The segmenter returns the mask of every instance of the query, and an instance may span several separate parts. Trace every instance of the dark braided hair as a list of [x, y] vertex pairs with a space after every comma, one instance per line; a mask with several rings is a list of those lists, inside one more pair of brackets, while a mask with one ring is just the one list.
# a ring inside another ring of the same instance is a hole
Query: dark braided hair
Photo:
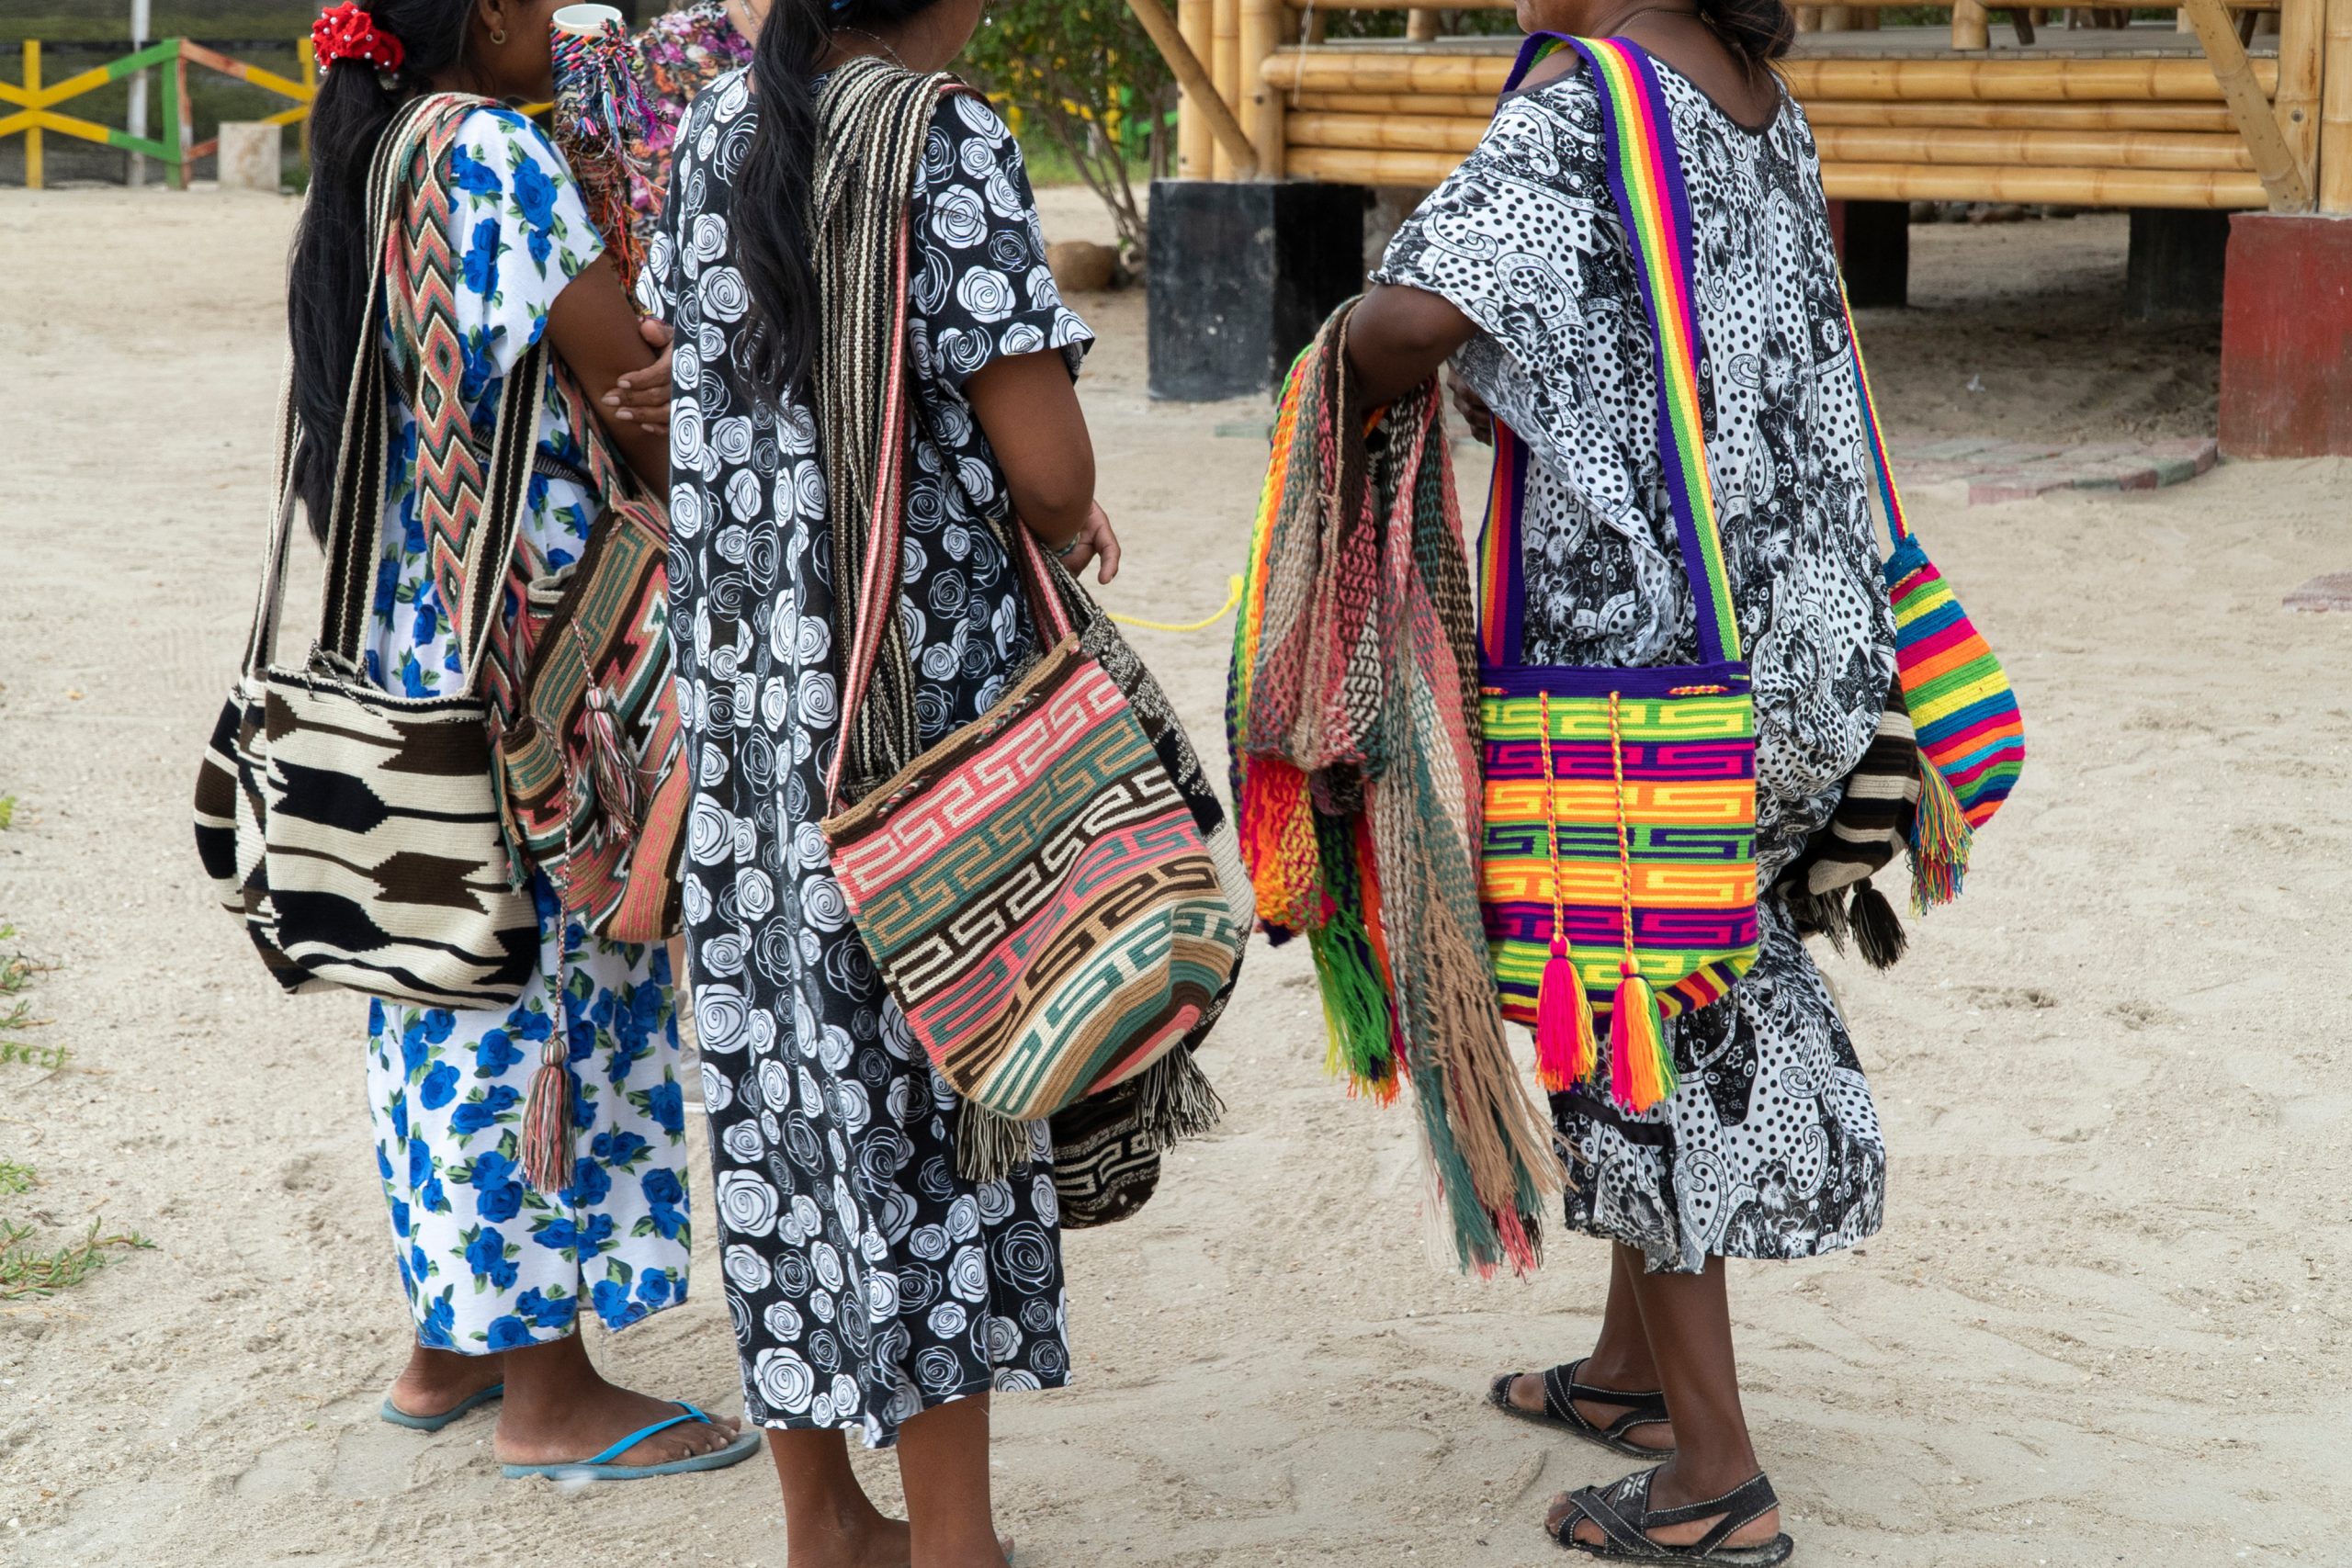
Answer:
[[295, 481], [315, 533], [323, 540], [351, 373], [373, 324], [361, 320], [373, 266], [382, 265], [372, 250], [367, 186], [369, 168], [381, 139], [402, 105], [427, 88], [431, 78], [456, 68], [463, 57], [474, 0], [368, 0], [365, 6], [378, 28], [401, 41], [405, 56], [396, 71], [385, 73], [360, 60], [337, 60], [323, 73], [311, 116], [311, 181], [292, 250], [288, 284], [288, 322], [293, 355], [294, 402], [301, 431]]
[[820, 327], [816, 270], [811, 254], [809, 209], [818, 141], [815, 85], [838, 29], [874, 31], [898, 28], [930, 8], [934, 0], [775, 0], [761, 28], [751, 69], [759, 106], [756, 129], [739, 176], [731, 222], [757, 327], [750, 356], [752, 376], [763, 389], [780, 396], [803, 381], [815, 357]]
[[1794, 17], [1781, 0], [1698, 0], [1698, 14], [1752, 73], [1788, 53], [1795, 34]]

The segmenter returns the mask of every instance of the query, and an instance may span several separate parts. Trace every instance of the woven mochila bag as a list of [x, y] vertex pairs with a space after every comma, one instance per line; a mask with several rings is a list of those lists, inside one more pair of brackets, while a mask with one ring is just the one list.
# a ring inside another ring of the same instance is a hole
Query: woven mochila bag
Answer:
[[1172, 712], [1102, 615], [1071, 613], [1081, 599], [1016, 518], [992, 528], [1012, 563], [1046, 650], [984, 715], [909, 759], [912, 682], [898, 630], [912, 400], [908, 393], [909, 200], [937, 97], [970, 89], [873, 61], [851, 61], [833, 73], [819, 101], [820, 148], [811, 208], [823, 319], [814, 386], [831, 506], [842, 694], [821, 830], [854, 925], [907, 1023], [938, 1072], [967, 1102], [957, 1131], [959, 1166], [969, 1176], [999, 1174], [1030, 1147], [1029, 1122], [1138, 1078], [1135, 1122], [1114, 1118], [1112, 1139], [1131, 1155], [1213, 1121], [1216, 1097], [1189, 1058], [1228, 999], [1256, 917], [1238, 848]]
[[1564, 1089], [1596, 1071], [1600, 1022], [1609, 1028], [1610, 1093], [1622, 1107], [1643, 1111], [1674, 1092], [1677, 1078], [1662, 1021], [1719, 1000], [1757, 956], [1754, 705], [1716, 525], [1702, 433], [1700, 328], [1689, 285], [1690, 220], [1663, 94], [1646, 55], [1623, 41], [1532, 37], [1522, 50], [1511, 83], [1559, 41], [1584, 54], [1599, 84], [1609, 176], [1656, 333], [1658, 446], [1683, 566], [1696, 603], [1698, 665], [1627, 668], [1532, 666], [1520, 662], [1523, 604], [1521, 514], [1530, 453], [1498, 419], [1494, 477], [1481, 545], [1481, 712], [1485, 783], [1480, 897], [1505, 1017], [1535, 1029], [1539, 1070], [1548, 1088]]
[[[528, 475], [538, 407], [537, 395], [503, 399], [475, 522], [452, 547], [467, 592], [448, 601], [463, 661], [454, 692], [415, 699], [379, 690], [361, 668], [390, 446], [383, 360], [366, 341], [356, 356], [328, 521], [324, 600], [319, 640], [299, 666], [273, 661], [295, 505], [291, 464], [297, 440], [289, 394], [280, 423], [277, 513], [245, 655], [200, 767], [194, 803], [198, 855], [224, 907], [242, 920], [270, 974], [289, 992], [346, 987], [410, 1005], [461, 1009], [511, 1006], [537, 967], [539, 942], [534, 900], [508, 853], [494, 781], [491, 705], [480, 692]], [[385, 299], [385, 265], [401, 199], [400, 172], [424, 142], [426, 103], [406, 108], [386, 131], [369, 174], [375, 265], [363, 321], [378, 321]], [[514, 369], [514, 386], [537, 389], [542, 381], [545, 348], [535, 345]]]

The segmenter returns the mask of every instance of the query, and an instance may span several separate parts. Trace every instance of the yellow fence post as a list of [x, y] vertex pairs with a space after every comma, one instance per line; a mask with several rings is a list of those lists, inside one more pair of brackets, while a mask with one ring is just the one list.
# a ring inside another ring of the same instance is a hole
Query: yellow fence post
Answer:
[[304, 104], [305, 111], [298, 123], [298, 140], [300, 155], [307, 165], [311, 152], [311, 117], [307, 110], [315, 98], [319, 79], [314, 44], [311, 37], [305, 36], [298, 41], [297, 49], [300, 68], [300, 80], [313, 96]]
[[2321, 83], [2321, 121], [2318, 172], [2319, 205], [2323, 211], [2339, 214], [2352, 212], [2352, 0], [2326, 0]]
[[[25, 131], [25, 163], [27, 189], [44, 189], [43, 169], [44, 132], [37, 119]], [[33, 102], [39, 103], [40, 89], [42, 85], [40, 43], [28, 39], [22, 44], [23, 85]]]

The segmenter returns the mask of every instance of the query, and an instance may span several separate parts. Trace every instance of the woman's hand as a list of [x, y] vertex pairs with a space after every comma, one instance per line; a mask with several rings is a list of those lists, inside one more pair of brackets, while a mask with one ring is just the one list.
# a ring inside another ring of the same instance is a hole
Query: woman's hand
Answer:
[[650, 319], [639, 321], [639, 333], [659, 355], [651, 366], [622, 375], [602, 400], [614, 421], [641, 424], [650, 431], [666, 434], [673, 389], [673, 331], [664, 322]]
[[1477, 442], [1491, 446], [1493, 442], [1493, 419], [1491, 412], [1476, 391], [1456, 373], [1448, 371], [1446, 383], [1456, 410]]
[[1097, 582], [1107, 585], [1118, 573], [1122, 548], [1100, 502], [1092, 502], [1079, 533], [1057, 549], [1052, 541], [1043, 541], [1046, 547], [1076, 577], [1088, 566], [1099, 562]]

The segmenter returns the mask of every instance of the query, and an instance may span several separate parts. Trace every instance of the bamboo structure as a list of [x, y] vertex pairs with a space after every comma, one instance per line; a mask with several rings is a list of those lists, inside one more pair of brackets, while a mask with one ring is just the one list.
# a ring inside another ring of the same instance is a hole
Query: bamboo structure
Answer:
[[1208, 178], [1213, 173], [1215, 135], [1211, 128], [1212, 111], [1207, 101], [1216, 97], [1211, 80], [1201, 67], [1213, 52], [1213, 0], [1178, 0], [1177, 23], [1192, 68], [1190, 80], [1153, 27], [1152, 11], [1160, 9], [1156, 0], [1149, 5], [1132, 6], [1176, 74], [1179, 84], [1178, 170], [1182, 178]]
[[[1212, 0], [1212, 52], [1208, 62], [1216, 96], [1229, 110], [1242, 99], [1239, 30], [1240, 0]], [[1248, 176], [1238, 165], [1232, 150], [1220, 141], [1213, 153], [1214, 176], [1223, 181]]]
[[1130, 0], [1131, 8], [1166, 60], [1181, 88], [1180, 102], [1190, 106], [1188, 119], [1179, 124], [1180, 161], [1197, 170], [1211, 155], [1188, 150], [1184, 141], [1196, 121], [1200, 137], [1214, 143], [1227, 163], [1247, 176], [1257, 173], [1257, 147], [1215, 87], [1203, 62], [1159, 0]]
[[[1832, 199], [1996, 201], [2092, 206], [2352, 213], [2352, 0], [2188, 0], [2178, 32], [2165, 23], [2067, 29], [2062, 14], [1951, 0], [1950, 28], [1877, 25], [1896, 0], [1851, 0], [1802, 13], [1807, 30], [1778, 69], [1812, 124]], [[1473, 0], [1442, 9], [1411, 0], [1339, 0], [1336, 9], [1403, 13], [1403, 38], [1322, 41], [1312, 26], [1335, 7], [1325, 0], [1182, 0], [1190, 15], [1213, 14], [1212, 45], [1234, 48], [1213, 67], [1220, 96], [1235, 109], [1262, 175], [1332, 182], [1423, 187], [1439, 182], [1484, 133], [1511, 61], [1512, 40], [1491, 35], [1442, 36], [1462, 11], [1501, 9], [1511, 0]], [[1186, 135], [1204, 118], [1187, 90]]]

